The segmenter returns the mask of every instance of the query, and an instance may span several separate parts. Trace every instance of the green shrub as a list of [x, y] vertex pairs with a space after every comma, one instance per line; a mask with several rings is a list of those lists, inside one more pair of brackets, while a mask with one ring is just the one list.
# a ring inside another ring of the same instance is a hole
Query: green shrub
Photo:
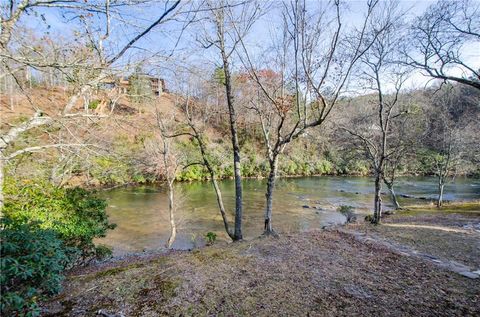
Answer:
[[95, 254], [98, 260], [99, 259], [104, 259], [112, 256], [112, 248], [108, 246], [104, 245], [99, 245], [95, 246]]
[[298, 167], [296, 163], [294, 161], [290, 160], [289, 159], [280, 169], [287, 175], [296, 175], [297, 173]]
[[37, 223], [21, 224], [6, 219], [2, 219], [3, 228], [0, 232], [1, 246], [0, 274], [1, 292], [0, 310], [3, 316], [37, 316], [39, 312], [36, 302], [39, 297], [50, 294], [54, 294], [60, 290], [60, 283], [63, 278], [62, 272], [75, 256], [75, 249], [66, 247], [55, 231], [48, 229], [42, 229]]
[[79, 188], [66, 189], [57, 187], [46, 181], [28, 181], [18, 182], [8, 179], [5, 188], [6, 199], [3, 212], [5, 216], [16, 223], [23, 224], [34, 222], [38, 222], [41, 229], [50, 229], [56, 232], [59, 238], [63, 240], [67, 246], [75, 247], [80, 250], [84, 259], [95, 255], [93, 239], [99, 237], [103, 237], [108, 229], [112, 229], [116, 226], [109, 223], [105, 210], [107, 205], [106, 201], [95, 196], [92, 192]]
[[93, 110], [97, 109], [98, 105], [99, 107], [100, 101], [101, 100], [94, 100], [90, 101], [88, 105], [88, 109]]
[[209, 245], [213, 245], [216, 240], [217, 236], [214, 232], [208, 232], [205, 237], [206, 237], [207, 243]]
[[241, 165], [241, 172], [242, 176], [246, 177], [250, 177], [257, 176], [255, 170], [255, 163], [250, 161], [247, 161]]
[[338, 207], [337, 210], [338, 211], [343, 214], [346, 218], [346, 221], [347, 223], [356, 222], [357, 218], [357, 216], [354, 212], [354, 207], [352, 206], [346, 205], [342, 205]]
[[298, 166], [298, 169], [297, 174], [300, 175], [310, 175], [311, 173], [311, 168], [309, 163], [307, 162], [299, 162], [297, 166]]
[[337, 208], [337, 209], [340, 213], [345, 214], [351, 212], [353, 212], [354, 208], [353, 206], [346, 205], [342, 205]]
[[315, 174], [332, 174], [334, 170], [333, 164], [330, 161], [326, 160], [320, 160], [315, 163]]
[[132, 174], [128, 165], [128, 164], [120, 160], [108, 157], [100, 157], [94, 159], [94, 164], [90, 171], [91, 177], [97, 180], [102, 184], [107, 184], [111, 185], [120, 184], [124, 184], [130, 182]]
[[365, 176], [369, 174], [370, 173], [370, 169], [368, 163], [364, 161], [354, 160], [348, 160], [350, 161], [345, 161], [344, 164], [340, 165], [338, 169], [338, 172], [342, 174], [353, 175], [358, 175]]
[[231, 164], [227, 165], [223, 168], [221, 175], [222, 178], [233, 178], [234, 176], [234, 166]]
[[201, 180], [207, 178], [207, 175], [205, 170], [203, 166], [199, 165], [192, 165], [184, 169], [177, 175], [176, 179], [179, 181], [188, 181]]
[[262, 176], [266, 177], [268, 175], [269, 171], [269, 167], [267, 162], [263, 161], [258, 164], [257, 164], [255, 168], [256, 174], [258, 176]]
[[418, 172], [424, 175], [430, 175], [435, 174], [436, 168], [436, 164], [445, 160], [445, 157], [441, 154], [435, 151], [431, 150], [422, 149], [418, 151], [417, 156], [418, 161], [416, 169]]
[[145, 175], [139, 174], [135, 174], [132, 176], [132, 180], [136, 183], [141, 184], [147, 183], [147, 177], [146, 179]]

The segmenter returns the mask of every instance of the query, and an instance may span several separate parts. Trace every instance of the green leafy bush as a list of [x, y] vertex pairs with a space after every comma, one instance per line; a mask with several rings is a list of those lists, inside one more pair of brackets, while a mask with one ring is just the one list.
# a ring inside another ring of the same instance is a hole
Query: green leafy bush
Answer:
[[334, 170], [333, 164], [329, 161], [324, 159], [322, 160], [320, 160], [315, 163], [315, 174], [332, 174]]
[[127, 183], [131, 181], [131, 172], [129, 167], [127, 163], [120, 160], [114, 158], [104, 157], [101, 157], [94, 159], [94, 164], [90, 171], [90, 176], [98, 181], [102, 184], [114, 185], [117, 184], [123, 184]]
[[22, 224], [6, 219], [2, 219], [3, 228], [0, 232], [1, 246], [0, 274], [1, 292], [0, 310], [3, 316], [37, 316], [39, 312], [36, 302], [39, 297], [58, 292], [63, 278], [62, 272], [65, 268], [76, 255], [76, 250], [65, 246], [54, 230], [42, 229], [37, 223]]
[[179, 181], [188, 181], [201, 180], [207, 178], [207, 174], [203, 166], [199, 165], [192, 165], [187, 168], [182, 170], [177, 176], [176, 179]]
[[347, 223], [354, 222], [357, 220], [357, 216], [354, 212], [354, 207], [352, 206], [346, 205], [342, 205], [340, 206], [336, 209], [346, 217], [346, 221]]
[[205, 237], [206, 237], [207, 243], [208, 245], [212, 245], [216, 241], [217, 235], [213, 232], [208, 232]]
[[258, 164], [257, 164], [255, 168], [256, 174], [256, 176], [262, 176], [266, 177], [268, 175], [269, 171], [269, 167], [267, 162], [263, 161]]
[[250, 177], [257, 176], [255, 170], [255, 163], [250, 161], [247, 161], [241, 165], [241, 172], [242, 176], [246, 177]]
[[38, 222], [41, 229], [50, 229], [56, 232], [59, 238], [63, 240], [67, 246], [75, 247], [81, 251], [83, 259], [96, 255], [93, 240], [98, 237], [103, 237], [108, 229], [112, 229], [116, 226], [109, 223], [105, 210], [107, 205], [106, 201], [95, 196], [92, 192], [79, 188], [66, 189], [57, 187], [46, 181], [26, 181], [18, 182], [8, 179], [5, 188], [6, 199], [3, 212], [6, 217], [19, 224]]
[[112, 256], [112, 251], [113, 251], [111, 247], [106, 245], [96, 245], [95, 248], [95, 253], [96, 257], [100, 259], [104, 259]]
[[287, 162], [282, 166], [279, 168], [287, 175], [296, 175], [298, 170], [298, 168], [297, 164], [293, 161], [291, 161], [291, 160]]
[[94, 101], [90, 101], [88, 105], [88, 109], [93, 110], [97, 109], [98, 105], [99, 107], [100, 101], [101, 100], [92, 100]]
[[220, 175], [221, 175], [222, 178], [233, 178], [234, 176], [234, 166], [231, 164], [224, 166], [222, 171]]
[[337, 209], [340, 213], [344, 214], [346, 213], [353, 212], [354, 208], [353, 206], [346, 205], [342, 205], [337, 208]]
[[363, 161], [355, 160], [351, 160], [349, 161], [345, 161], [341, 166], [339, 169], [339, 173], [349, 175], [356, 175], [365, 176], [369, 174], [370, 172], [370, 168], [367, 162]]

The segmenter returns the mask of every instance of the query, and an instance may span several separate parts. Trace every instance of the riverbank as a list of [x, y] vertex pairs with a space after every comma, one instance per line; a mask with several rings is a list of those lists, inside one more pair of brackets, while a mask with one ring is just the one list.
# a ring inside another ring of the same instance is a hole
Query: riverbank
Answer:
[[401, 316], [412, 315], [433, 316], [480, 315], [480, 280], [464, 276], [439, 263], [394, 247], [393, 243], [405, 246], [412, 250], [418, 249], [420, 254], [432, 253], [430, 259], [452, 260], [477, 269], [480, 249], [480, 204], [473, 203], [460, 208], [455, 207], [440, 211], [418, 208], [386, 218], [383, 225], [377, 226], [361, 223], [328, 230], [315, 230], [300, 234], [285, 234], [277, 238], [259, 238], [251, 241], [231, 244], [220, 244], [189, 252], [172, 252], [166, 255], [153, 255], [138, 259], [130, 258], [119, 262], [89, 267], [71, 273], [66, 280], [64, 291], [43, 306], [45, 316], [151, 316], [174, 315], [250, 315], [263, 316], [306, 315], [335, 316], [356, 314]]
[[[119, 188], [125, 188], [135, 186], [164, 186], [166, 181], [159, 179], [155, 180], [135, 181], [131, 181], [120, 183], [108, 184], [93, 183], [87, 184], [87, 182], [77, 179], [74, 183], [68, 185], [75, 185], [86, 189], [100, 191], [107, 191]], [[323, 174], [285, 174], [277, 176], [277, 180], [313, 177], [341, 177], [346, 178], [353, 177], [374, 178], [371, 173], [364, 174], [358, 173], [327, 173]], [[209, 183], [211, 180], [208, 175], [203, 178], [186, 180], [178, 179], [176, 183]], [[403, 178], [414, 177], [436, 177], [432, 174], [405, 173], [397, 176], [397, 181]], [[435, 201], [435, 197], [415, 196], [407, 194], [397, 195], [402, 198], [424, 200], [431, 201]], [[258, 175], [254, 176], [243, 176], [242, 179], [247, 180], [266, 180], [269, 175]], [[480, 180], [480, 175], [474, 174], [461, 174], [456, 177], [474, 180]], [[234, 176], [230, 176], [226, 177], [218, 177], [217, 181], [228, 180], [234, 180]], [[380, 193], [385, 196], [389, 196], [390, 195], [386, 188]], [[435, 178], [432, 184], [435, 184], [436, 180]]]
[[386, 241], [394, 248], [401, 248], [407, 252], [413, 249], [419, 256], [426, 255], [435, 262], [451, 262], [460, 266], [470, 267], [472, 271], [480, 270], [480, 201], [446, 204], [443, 208], [439, 209], [431, 205], [427, 206], [423, 205], [410, 206], [405, 210], [385, 218], [381, 226], [372, 226], [365, 223], [351, 224], [347, 229], [378, 241]]
[[[352, 205], [357, 213], [362, 213], [359, 219], [370, 213], [373, 199], [373, 189], [371, 179], [362, 177], [329, 177], [278, 178], [275, 190], [275, 198], [273, 202], [275, 228], [279, 233], [300, 232], [342, 223], [346, 220], [337, 210], [340, 206]], [[163, 247], [170, 234], [168, 203], [167, 194], [164, 187], [154, 186], [132, 186], [125, 188], [120, 188], [99, 193], [100, 197], [106, 199], [109, 205], [107, 211], [111, 222], [117, 224], [116, 229], [108, 233], [106, 237], [96, 242], [113, 247], [115, 256], [159, 249]], [[218, 240], [228, 240], [218, 208], [216, 198], [210, 182], [177, 183], [175, 189], [178, 203], [175, 215], [179, 227], [174, 249], [192, 249], [202, 244], [203, 237], [209, 232], [217, 234]], [[245, 179], [243, 183], [244, 203], [244, 236], [249, 239], [261, 235], [263, 228], [263, 216], [266, 182], [262, 180]], [[401, 178], [397, 185], [397, 193], [410, 195], [416, 197], [435, 197], [435, 188], [430, 184], [435, 180], [418, 177], [414, 178]], [[480, 199], [478, 191], [480, 185], [478, 181], [457, 178], [455, 183], [450, 183], [445, 192], [445, 200], [465, 200]], [[234, 181], [225, 180], [218, 183], [222, 191], [227, 210], [234, 211]], [[420, 199], [399, 197], [400, 205], [408, 205], [426, 202]], [[392, 209], [389, 197], [384, 197], [385, 209]], [[233, 213], [228, 213], [229, 219], [233, 220]]]

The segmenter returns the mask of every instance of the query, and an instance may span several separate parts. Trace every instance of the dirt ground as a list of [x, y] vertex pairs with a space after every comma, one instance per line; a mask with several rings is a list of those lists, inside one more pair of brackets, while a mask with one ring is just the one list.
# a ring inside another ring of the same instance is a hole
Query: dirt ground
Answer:
[[[424, 250], [443, 258], [451, 258], [474, 267], [479, 264], [479, 236], [472, 224], [480, 223], [480, 212], [439, 212], [414, 210], [386, 218], [383, 225], [375, 226], [362, 223], [341, 228], [297, 234], [282, 235], [278, 238], [270, 237], [226, 245], [216, 245], [189, 252], [173, 252], [167, 255], [155, 255], [140, 259], [130, 258], [121, 262], [93, 266], [74, 272], [67, 278], [63, 292], [44, 305], [44, 316], [342, 316], [359, 315], [380, 316], [480, 316], [480, 279], [471, 279], [418, 257], [399, 252], [380, 243], [359, 241], [351, 232], [369, 235]], [[428, 226], [439, 227], [444, 229], [432, 229]]]
[[372, 226], [362, 222], [348, 228], [371, 236], [379, 237], [436, 257], [442, 260], [455, 261], [476, 270], [480, 270], [480, 203], [465, 203], [461, 205], [449, 205], [439, 210], [434, 207], [417, 206], [408, 208], [408, 210], [398, 212], [394, 215], [385, 218], [381, 226]]

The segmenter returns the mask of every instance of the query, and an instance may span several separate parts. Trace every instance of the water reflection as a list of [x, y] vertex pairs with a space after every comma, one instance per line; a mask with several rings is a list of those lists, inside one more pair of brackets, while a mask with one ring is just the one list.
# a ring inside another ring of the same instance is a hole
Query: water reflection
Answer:
[[[308, 177], [280, 179], [275, 192], [273, 222], [274, 228], [281, 232], [306, 230], [344, 221], [344, 217], [334, 210], [340, 205], [350, 205], [361, 210], [368, 210], [372, 204], [373, 196], [373, 186], [371, 178], [361, 177]], [[118, 255], [130, 252], [135, 252], [162, 248], [168, 238], [169, 230], [167, 196], [164, 188], [156, 186], [140, 186], [136, 187], [119, 188], [101, 193], [109, 202], [108, 213], [112, 221], [118, 225], [116, 229], [112, 231], [100, 242], [114, 247], [114, 254]], [[176, 184], [177, 206], [176, 215], [179, 231], [173, 248], [182, 249], [192, 248], [209, 231], [216, 232], [219, 239], [228, 240], [223, 229], [223, 223], [217, 207], [214, 193], [209, 182], [195, 182]], [[262, 232], [264, 200], [265, 180], [252, 180], [244, 180], [244, 237], [257, 237]], [[431, 178], [400, 178], [396, 190], [398, 194], [406, 194], [416, 197], [435, 198], [435, 180]], [[460, 178], [446, 186], [445, 200], [459, 200], [480, 199], [480, 180], [464, 179]], [[227, 210], [232, 211], [234, 206], [234, 184], [230, 179], [220, 182]], [[418, 200], [401, 198], [399, 203], [412, 203]], [[233, 214], [229, 213], [229, 218], [233, 223]], [[385, 200], [388, 207], [389, 201], [387, 196]], [[317, 208], [303, 208], [307, 206]]]

